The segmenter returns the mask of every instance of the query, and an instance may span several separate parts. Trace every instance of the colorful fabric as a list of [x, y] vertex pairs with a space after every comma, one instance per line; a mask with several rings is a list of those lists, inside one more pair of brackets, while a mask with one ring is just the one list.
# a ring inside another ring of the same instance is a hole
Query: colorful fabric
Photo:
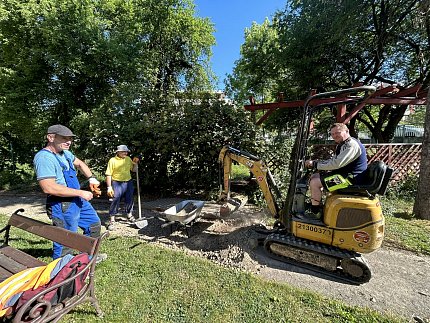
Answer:
[[[52, 280], [58, 273], [74, 256], [69, 254], [61, 258], [57, 259], [58, 260], [55, 266], [50, 275], [50, 280]], [[15, 305], [18, 300], [21, 296], [24, 291], [23, 292], [19, 292], [17, 293], [7, 300], [4, 307], [9, 307], [9, 308]], [[36, 289], [36, 286], [35, 288], [32, 289]], [[7, 311], [7, 309], [4, 310]]]
[[[31, 289], [23, 292], [17, 303], [12, 307], [15, 311], [17, 310], [29, 302], [32, 298], [41, 293], [44, 294], [38, 298], [55, 305], [66, 299], [78, 294], [86, 284], [85, 280], [90, 271], [88, 270], [82, 271], [87, 268], [90, 261], [88, 254], [82, 253], [73, 257], [58, 272], [48, 283], [35, 289]], [[79, 276], [65, 284], [53, 289], [52, 288], [70, 278], [75, 274]]]
[[131, 180], [131, 176], [130, 171], [132, 171], [134, 165], [130, 157], [126, 156], [125, 158], [121, 158], [117, 156], [113, 157], [109, 160], [105, 174], [108, 176], [112, 176], [112, 180], [117, 181], [126, 182], [130, 180]]
[[73, 256], [68, 254], [67, 257], [57, 259], [45, 266], [41, 266], [27, 269], [13, 275], [0, 283], [0, 317], [4, 316], [7, 312], [10, 306], [13, 306], [18, 298], [16, 296], [29, 289], [35, 289], [48, 283], [61, 269]]

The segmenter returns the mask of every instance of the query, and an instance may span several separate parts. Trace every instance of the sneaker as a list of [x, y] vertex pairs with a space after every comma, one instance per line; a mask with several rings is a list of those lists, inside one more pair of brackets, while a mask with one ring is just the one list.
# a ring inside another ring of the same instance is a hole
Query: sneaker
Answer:
[[135, 221], [135, 220], [134, 216], [130, 213], [128, 214], [127, 215], [127, 219], [130, 223], [134, 223]]
[[107, 230], [109, 231], [113, 231], [115, 227], [115, 221], [110, 221], [107, 226]]
[[305, 214], [306, 218], [314, 220], [320, 220], [322, 216], [321, 212], [315, 213], [310, 210], [306, 210]]
[[98, 264], [102, 262], [108, 258], [108, 255], [105, 253], [99, 253], [96, 258], [96, 264]]

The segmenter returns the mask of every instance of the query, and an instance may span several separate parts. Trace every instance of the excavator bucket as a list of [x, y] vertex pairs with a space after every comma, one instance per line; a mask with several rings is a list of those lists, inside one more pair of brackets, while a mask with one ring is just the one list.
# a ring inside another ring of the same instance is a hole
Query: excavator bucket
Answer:
[[247, 201], [248, 201], [248, 197], [243, 195], [236, 195], [231, 197], [230, 197], [226, 200], [228, 201], [223, 201], [219, 212], [221, 218], [229, 216], [229, 215], [245, 205], [246, 205]]
[[[219, 213], [220, 217], [226, 217], [246, 204], [248, 200], [246, 196], [235, 194], [230, 189], [233, 184], [240, 186], [248, 185], [252, 181], [236, 181], [232, 180], [233, 167], [233, 162], [237, 163], [244, 166], [249, 170], [250, 175], [254, 176], [259, 186], [267, 185], [267, 177], [271, 177], [268, 169], [264, 162], [259, 158], [243, 150], [241, 150], [228, 146], [224, 146], [221, 150], [218, 158], [220, 174], [220, 193], [218, 201], [220, 201], [221, 205]], [[271, 194], [269, 190], [264, 190], [262, 191]]]

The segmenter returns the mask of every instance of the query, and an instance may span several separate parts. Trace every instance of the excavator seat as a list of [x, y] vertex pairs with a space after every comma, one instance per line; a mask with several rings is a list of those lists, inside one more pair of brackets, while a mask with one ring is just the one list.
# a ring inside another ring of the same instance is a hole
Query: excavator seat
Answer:
[[349, 186], [346, 188], [338, 190], [335, 192], [342, 194], [363, 195], [368, 196], [377, 194], [382, 196], [386, 193], [387, 187], [390, 179], [393, 172], [393, 169], [387, 166], [384, 162], [380, 161], [375, 161], [368, 165], [368, 167], [365, 172], [364, 179], [363, 183]]

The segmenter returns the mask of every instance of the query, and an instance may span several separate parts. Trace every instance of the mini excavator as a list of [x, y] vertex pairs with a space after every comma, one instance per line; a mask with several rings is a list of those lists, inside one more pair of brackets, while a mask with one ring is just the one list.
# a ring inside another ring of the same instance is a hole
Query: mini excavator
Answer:
[[360, 284], [368, 282], [371, 277], [371, 270], [367, 262], [360, 254], [369, 253], [380, 248], [384, 237], [385, 222], [380, 202], [377, 196], [385, 194], [393, 170], [380, 161], [372, 162], [366, 170], [366, 181], [362, 184], [349, 186], [326, 194], [323, 206], [323, 217], [317, 220], [306, 217], [305, 209], [310, 171], [304, 167], [312, 115], [317, 110], [327, 106], [323, 104], [312, 106], [312, 100], [327, 97], [341, 96], [336, 104], [344, 102], [361, 102], [376, 89], [370, 85], [317, 94], [310, 97], [306, 100], [295, 144], [295, 152], [290, 183], [287, 197], [282, 206], [278, 201], [282, 199], [273, 177], [264, 161], [248, 152], [228, 146], [223, 147], [219, 155], [220, 172], [221, 176], [220, 201], [226, 203], [230, 197], [230, 175], [233, 161], [246, 166], [255, 178], [262, 192], [270, 212], [276, 221], [272, 229], [266, 231], [267, 235], [264, 241], [264, 247], [271, 257], [310, 269], [352, 284]]

